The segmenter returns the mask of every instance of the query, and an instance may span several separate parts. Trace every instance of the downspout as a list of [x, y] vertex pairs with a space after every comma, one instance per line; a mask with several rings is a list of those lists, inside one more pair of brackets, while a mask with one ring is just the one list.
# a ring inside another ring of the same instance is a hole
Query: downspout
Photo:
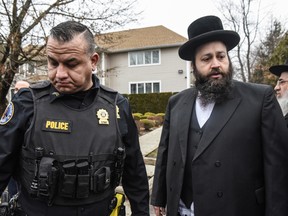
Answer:
[[186, 61], [186, 88], [190, 88], [191, 86], [191, 61]]
[[101, 84], [104, 85], [105, 85], [105, 69], [106, 71], [105, 62], [105, 54], [103, 51], [101, 55], [102, 55], [101, 61], [102, 60], [101, 64], [102, 68], [101, 67], [102, 72], [101, 77]]

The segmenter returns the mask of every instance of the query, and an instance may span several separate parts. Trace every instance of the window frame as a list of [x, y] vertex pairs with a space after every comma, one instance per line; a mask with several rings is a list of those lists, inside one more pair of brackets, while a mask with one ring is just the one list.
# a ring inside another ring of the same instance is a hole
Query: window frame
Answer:
[[[151, 49], [147, 50], [144, 50], [128, 52], [128, 67], [132, 67], [147, 66], [160, 65], [161, 63], [161, 50], [159, 49]], [[153, 52], [154, 52], [157, 51], [158, 53], [158, 61], [157, 63], [153, 63]], [[147, 52], [150, 52], [150, 59], [151, 63], [146, 63], [146, 56]], [[130, 55], [134, 54], [135, 64], [131, 65], [131, 58], [134, 57]], [[138, 64], [138, 58], [141, 53], [142, 59], [142, 63], [140, 64]]]
[[[160, 93], [161, 91], [161, 80], [155, 80], [153, 81], [141, 81], [133, 82], [129, 82], [129, 94], [147, 94], [146, 88], [146, 84], [149, 84], [150, 82], [151, 86], [151, 92], [148, 93]], [[143, 90], [144, 92], [143, 93], [139, 93], [139, 89], [138, 85], [140, 84], [144, 84], [144, 90]], [[131, 85], [134, 85], [132, 84], [136, 84], [136, 93], [131, 93]], [[154, 84], [157, 83], [159, 84], [159, 92], [155, 92], [154, 89]]]

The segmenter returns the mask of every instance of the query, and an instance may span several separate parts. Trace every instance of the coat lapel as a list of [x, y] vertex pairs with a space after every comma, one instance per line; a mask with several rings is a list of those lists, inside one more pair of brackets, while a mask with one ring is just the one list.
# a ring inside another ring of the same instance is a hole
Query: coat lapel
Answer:
[[188, 93], [191, 93], [186, 95], [188, 96], [185, 97], [181, 106], [179, 109], [178, 115], [177, 128], [179, 136], [179, 141], [181, 153], [183, 164], [185, 164], [186, 159], [187, 147], [189, 132], [190, 122], [193, 109], [195, 102], [196, 95], [196, 91], [194, 90]]
[[216, 104], [207, 123], [203, 134], [197, 150], [194, 156], [193, 160], [194, 160], [200, 156], [206, 148], [210, 145], [213, 140], [218, 134], [222, 129], [227, 122], [231, 117], [239, 104], [241, 100], [240, 98], [232, 98], [221, 104]]

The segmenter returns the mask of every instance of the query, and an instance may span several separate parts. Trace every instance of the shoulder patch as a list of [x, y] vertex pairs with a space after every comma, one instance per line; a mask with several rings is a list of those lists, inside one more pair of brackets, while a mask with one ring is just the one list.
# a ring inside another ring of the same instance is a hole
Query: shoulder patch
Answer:
[[11, 101], [6, 108], [0, 120], [0, 125], [4, 125], [8, 123], [12, 118], [14, 114], [14, 105]]

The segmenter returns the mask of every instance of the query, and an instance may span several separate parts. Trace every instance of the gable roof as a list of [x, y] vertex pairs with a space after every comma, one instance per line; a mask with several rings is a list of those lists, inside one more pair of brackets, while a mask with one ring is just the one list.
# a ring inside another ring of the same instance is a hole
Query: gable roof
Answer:
[[170, 47], [176, 47], [181, 45], [188, 40], [180, 35], [161, 25], [157, 26], [147, 27], [145, 28], [133, 29], [96, 35], [95, 40], [98, 49], [107, 52], [112, 52], [110, 53], [129, 51], [143, 49], [148, 49]]

